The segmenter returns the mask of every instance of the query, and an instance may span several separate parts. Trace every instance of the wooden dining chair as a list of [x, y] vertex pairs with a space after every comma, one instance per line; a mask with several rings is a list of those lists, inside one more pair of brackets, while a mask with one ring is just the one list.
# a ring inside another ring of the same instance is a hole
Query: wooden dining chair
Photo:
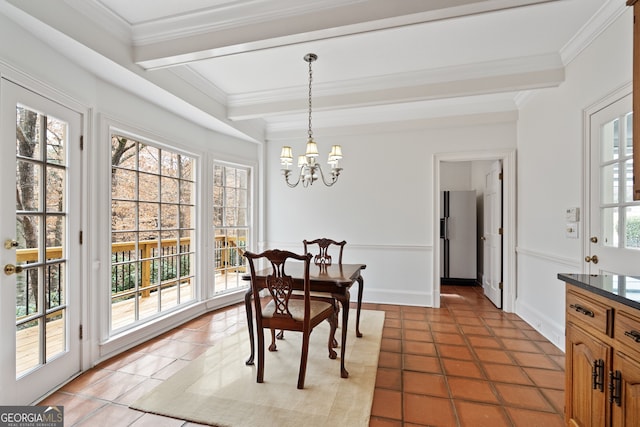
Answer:
[[303, 240], [304, 249], [304, 253], [308, 253], [308, 246], [317, 245], [318, 249], [318, 253], [314, 256], [313, 260], [316, 265], [331, 265], [333, 260], [331, 254], [331, 250], [333, 246], [337, 247], [338, 253], [338, 264], [342, 264], [343, 250], [347, 242], [345, 241], [338, 242], [334, 240], [326, 238], [320, 238], [313, 240]]
[[[311, 261], [311, 254], [299, 255], [289, 251], [274, 249], [257, 254], [247, 251], [244, 255], [247, 259], [250, 267], [252, 292], [254, 301], [257, 327], [258, 355], [257, 382], [262, 383], [264, 379], [264, 350], [265, 344], [264, 329], [271, 329], [271, 344], [268, 351], [277, 351], [275, 336], [275, 329], [302, 332], [302, 346], [297, 388], [301, 390], [304, 386], [309, 348], [310, 335], [313, 329], [324, 320], [329, 320], [330, 330], [328, 341], [328, 348], [329, 358], [334, 359], [338, 356], [333, 349], [333, 339], [336, 327], [332, 319], [336, 318], [335, 305], [325, 300], [311, 299], [310, 294], [310, 288], [309, 269]], [[294, 285], [292, 277], [286, 274], [287, 261], [304, 261], [303, 298], [291, 298]], [[264, 260], [267, 267], [271, 267], [271, 274], [261, 279], [256, 277], [256, 268], [255, 263]], [[268, 289], [268, 295], [262, 298], [259, 292], [263, 289]], [[269, 301], [263, 306], [265, 297]]]

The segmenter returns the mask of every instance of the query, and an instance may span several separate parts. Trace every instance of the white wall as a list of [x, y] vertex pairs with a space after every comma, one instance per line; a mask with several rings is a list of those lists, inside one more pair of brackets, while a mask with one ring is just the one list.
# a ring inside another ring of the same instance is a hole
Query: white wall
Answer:
[[290, 188], [286, 186], [279, 169], [279, 152], [282, 145], [292, 145], [295, 152], [300, 153], [304, 148], [304, 130], [294, 139], [270, 137], [266, 152], [267, 191], [266, 212], [266, 240], [263, 245], [269, 247], [284, 247], [301, 252], [303, 239], [326, 237], [347, 241], [344, 258], [349, 261], [366, 263], [364, 300], [372, 302], [433, 306], [433, 275], [432, 262], [434, 244], [438, 244], [439, 236], [433, 236], [433, 156], [437, 153], [461, 152], [515, 147], [516, 127], [514, 116], [510, 114], [507, 121], [497, 121], [481, 125], [465, 126], [462, 118], [457, 126], [439, 127], [434, 123], [379, 124], [367, 130], [349, 134], [327, 129], [314, 129], [314, 135], [324, 160], [331, 144], [342, 144], [344, 154], [342, 175], [335, 186], [328, 188], [318, 183], [309, 188]]
[[518, 126], [518, 277], [517, 313], [560, 347], [564, 349], [564, 284], [557, 279], [557, 273], [580, 272], [583, 266], [582, 255], [583, 236], [576, 240], [565, 238], [564, 209], [576, 206], [586, 209], [583, 197], [583, 110], [632, 80], [632, 9], [628, 9], [588, 47], [567, 66], [565, 82], [557, 88], [540, 91], [521, 108]]

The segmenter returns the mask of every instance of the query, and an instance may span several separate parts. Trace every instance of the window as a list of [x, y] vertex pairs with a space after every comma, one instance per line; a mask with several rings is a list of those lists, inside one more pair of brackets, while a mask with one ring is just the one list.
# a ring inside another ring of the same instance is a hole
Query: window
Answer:
[[111, 177], [112, 214], [111, 233], [112, 239], [111, 272], [111, 331], [121, 330], [195, 300], [195, 214], [194, 201], [195, 189], [194, 172], [195, 162], [193, 158], [165, 148], [159, 148], [146, 141], [140, 141], [114, 133], [111, 137], [112, 172]]
[[215, 163], [214, 168], [214, 220], [215, 242], [215, 293], [218, 294], [248, 287], [248, 282], [241, 280], [241, 275], [246, 272], [246, 261], [243, 254], [246, 249], [250, 230], [249, 217], [249, 168], [245, 168]]

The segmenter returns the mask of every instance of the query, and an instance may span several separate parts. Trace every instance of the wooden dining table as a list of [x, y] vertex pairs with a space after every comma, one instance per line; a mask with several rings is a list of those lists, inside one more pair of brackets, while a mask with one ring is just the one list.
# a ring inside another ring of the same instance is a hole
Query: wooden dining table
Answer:
[[[359, 327], [364, 280], [360, 272], [366, 268], [366, 264], [343, 264], [321, 265], [311, 264], [309, 273], [310, 279], [310, 287], [312, 292], [319, 292], [328, 293], [340, 303], [342, 308], [341, 349], [341, 378], [347, 378], [349, 374], [345, 367], [345, 355], [350, 298], [350, 288], [355, 282], [359, 284], [356, 311], [356, 334], [358, 338], [362, 337]], [[252, 290], [251, 285], [245, 295], [245, 301], [251, 352], [250, 357], [246, 360], [246, 365], [253, 365], [255, 353], [252, 299]], [[303, 290], [304, 280], [303, 263], [299, 262], [287, 263], [286, 274], [293, 278], [294, 289]], [[265, 268], [256, 272], [256, 277], [261, 283], [272, 272], [272, 268]], [[251, 274], [242, 275], [243, 280], [251, 280]]]

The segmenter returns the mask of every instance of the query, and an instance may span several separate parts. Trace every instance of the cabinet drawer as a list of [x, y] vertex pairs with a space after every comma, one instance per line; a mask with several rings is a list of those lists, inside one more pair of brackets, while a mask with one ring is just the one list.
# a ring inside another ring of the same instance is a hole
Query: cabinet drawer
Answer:
[[587, 298], [573, 292], [567, 292], [566, 299], [567, 320], [570, 320], [575, 323], [595, 329], [597, 331], [610, 336], [612, 331], [611, 329], [612, 312], [611, 308], [596, 301]]
[[617, 341], [623, 343], [632, 350], [640, 354], [640, 319], [637, 318], [628, 314], [623, 311], [618, 310], [616, 313], [614, 333], [614, 336]]

